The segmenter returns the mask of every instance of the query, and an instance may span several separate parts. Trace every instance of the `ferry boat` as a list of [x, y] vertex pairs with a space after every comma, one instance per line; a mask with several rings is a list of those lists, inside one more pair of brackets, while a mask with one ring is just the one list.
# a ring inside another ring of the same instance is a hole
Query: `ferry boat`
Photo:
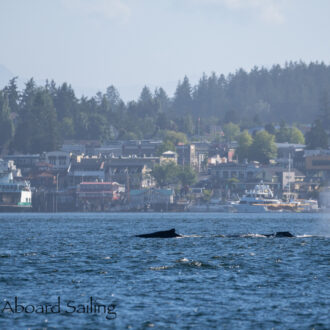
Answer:
[[242, 213], [262, 213], [272, 211], [280, 211], [283, 209], [279, 206], [283, 203], [279, 199], [275, 199], [272, 191], [268, 185], [260, 184], [256, 185], [254, 189], [250, 190], [246, 190], [243, 196], [237, 204], [233, 204], [233, 206], [237, 212]]
[[30, 185], [28, 181], [16, 182], [13, 179], [12, 173], [8, 173], [0, 178], [0, 212], [24, 212], [32, 210], [32, 193]]

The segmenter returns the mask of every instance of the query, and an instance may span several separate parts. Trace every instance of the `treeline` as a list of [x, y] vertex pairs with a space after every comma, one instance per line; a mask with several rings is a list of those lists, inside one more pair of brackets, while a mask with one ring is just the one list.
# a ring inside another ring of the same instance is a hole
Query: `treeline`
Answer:
[[[205, 75], [201, 78], [197, 86], [192, 87], [191, 110], [195, 116], [213, 116], [227, 122], [231, 122], [240, 124], [244, 122], [264, 123], [285, 121], [287, 123], [309, 123], [316, 119], [319, 113], [320, 107], [330, 91], [330, 67], [322, 63], [312, 63], [308, 65], [302, 62], [296, 63], [290, 62], [283, 67], [276, 65], [269, 69], [255, 67], [249, 73], [241, 69], [234, 74], [230, 74], [226, 77], [213, 74], [209, 77]], [[188, 107], [184, 108], [183, 104], [175, 110], [188, 113]], [[189, 83], [185, 79], [179, 88]], [[177, 88], [176, 98], [179, 92]]]
[[324, 129], [330, 128], [330, 104], [327, 92], [330, 91], [330, 67], [322, 63], [312, 63], [308, 64], [301, 63], [289, 63], [283, 67], [277, 65], [268, 70], [256, 67], [249, 72], [240, 69], [236, 73], [226, 76], [213, 74], [209, 76], [203, 75], [197, 85], [192, 86], [187, 77], [178, 83], [174, 96], [170, 98], [162, 87], [153, 91], [144, 86], [138, 100], [125, 103], [114, 86], [108, 87], [104, 93], [99, 92], [93, 97], [77, 97], [72, 87], [68, 84], [57, 85], [54, 81], [48, 82], [43, 86], [37, 86], [33, 79], [29, 80], [22, 91], [18, 90], [15, 77], [8, 84], [0, 93], [0, 147], [3, 153], [8, 151], [12, 152], [35, 153], [56, 149], [64, 139], [76, 139], [110, 141], [116, 139], [140, 139], [161, 138], [170, 132], [183, 132], [186, 136], [195, 138], [209, 132], [210, 126], [216, 124], [222, 126], [227, 123], [234, 123], [239, 125], [241, 129], [273, 123], [310, 123], [319, 118]]

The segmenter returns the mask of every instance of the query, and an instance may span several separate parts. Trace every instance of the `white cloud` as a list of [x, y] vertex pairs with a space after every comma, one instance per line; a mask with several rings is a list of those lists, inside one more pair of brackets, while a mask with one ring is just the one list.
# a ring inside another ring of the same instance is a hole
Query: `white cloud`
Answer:
[[204, 3], [222, 5], [231, 10], [251, 10], [255, 11], [258, 16], [265, 21], [273, 23], [282, 23], [284, 20], [284, 16], [281, 10], [280, 4], [281, 0], [194, 0], [200, 3]]
[[102, 17], [109, 20], [116, 20], [122, 22], [126, 22], [129, 18], [131, 14], [131, 10], [127, 4], [125, 4], [123, 0], [61, 0], [61, 3], [67, 8], [75, 12], [79, 12], [87, 16], [96, 17]]

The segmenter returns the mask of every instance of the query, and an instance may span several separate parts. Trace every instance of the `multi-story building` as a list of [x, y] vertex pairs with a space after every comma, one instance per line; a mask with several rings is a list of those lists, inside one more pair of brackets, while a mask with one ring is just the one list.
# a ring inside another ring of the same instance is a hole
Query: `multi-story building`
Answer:
[[105, 166], [104, 160], [96, 157], [84, 157], [86, 158], [77, 157], [77, 159], [72, 161], [72, 163], [68, 171], [68, 185], [73, 186], [77, 185], [83, 182], [100, 182], [105, 181]]
[[44, 160], [48, 163], [52, 165], [52, 170], [55, 171], [61, 171], [66, 170], [68, 169], [70, 165], [71, 155], [69, 152], [61, 151], [53, 151], [51, 152], [45, 152], [43, 156]]
[[153, 157], [157, 156], [157, 152], [159, 147], [162, 143], [162, 141], [158, 140], [152, 141], [154, 140], [130, 140], [132, 141], [127, 141], [123, 142], [122, 147], [122, 156], [126, 157], [130, 156], [145, 157]]
[[176, 152], [178, 156], [178, 160], [177, 161], [178, 165], [183, 166], [183, 167], [188, 166], [193, 168], [198, 169], [198, 162], [196, 156], [195, 144], [178, 144], [176, 147]]
[[77, 187], [77, 205], [78, 209], [85, 211], [105, 211], [110, 209], [112, 203], [120, 199], [121, 191], [124, 191], [124, 187], [116, 182], [81, 182]]
[[277, 153], [277, 157], [276, 161], [278, 164], [282, 164], [283, 166], [287, 166], [291, 158], [292, 159], [296, 159], [297, 161], [297, 156], [299, 153], [303, 153], [306, 146], [302, 144], [284, 143], [276, 143], [277, 148], [278, 152]]
[[252, 163], [246, 164], [240, 164], [233, 162], [226, 163], [221, 163], [211, 167], [210, 171], [212, 179], [220, 182], [224, 182], [231, 178], [236, 178], [242, 182], [255, 182], [260, 180], [261, 170], [258, 165]]
[[208, 157], [209, 153], [209, 150], [211, 143], [207, 141], [202, 141], [204, 142], [193, 142], [193, 145], [195, 145], [195, 153], [197, 165], [197, 168], [198, 172], [202, 172], [202, 171], [206, 170], [206, 165], [205, 161]]
[[325, 182], [329, 182], [330, 178], [330, 150], [305, 150], [304, 157], [305, 163], [304, 163], [307, 176], [317, 178], [317, 177], [321, 179]]
[[159, 164], [159, 157], [146, 157], [142, 158], [126, 157], [122, 157], [120, 158], [111, 158], [106, 160], [106, 179], [109, 181], [115, 181], [125, 185], [129, 187], [129, 189], [136, 189], [152, 187], [155, 185], [155, 179], [151, 176], [151, 172], [155, 164]]

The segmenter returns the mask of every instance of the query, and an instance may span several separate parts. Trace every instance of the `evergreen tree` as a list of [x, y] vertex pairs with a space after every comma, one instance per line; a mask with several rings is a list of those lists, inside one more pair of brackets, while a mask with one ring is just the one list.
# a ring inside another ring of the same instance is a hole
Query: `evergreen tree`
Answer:
[[320, 119], [322, 123], [324, 129], [330, 129], [330, 100], [329, 93], [324, 92], [321, 99], [320, 104]]
[[153, 98], [150, 89], [146, 86], [144, 86], [141, 92], [139, 100], [142, 104], [151, 104], [153, 102]]
[[117, 108], [122, 101], [120, 97], [120, 95], [117, 89], [112, 85], [106, 89], [106, 93], [105, 95], [110, 104], [113, 109], [117, 109]]
[[11, 112], [10, 111], [8, 94], [3, 93], [5, 92], [0, 91], [0, 153], [4, 153], [7, 147], [14, 135], [14, 125], [12, 120], [10, 116]]
[[31, 139], [30, 149], [28, 151], [32, 153], [40, 153], [46, 151], [51, 151], [56, 150], [59, 146], [60, 141], [56, 111], [52, 101], [51, 97], [47, 91], [41, 88], [38, 88], [35, 94], [31, 110], [31, 116], [28, 121], [32, 121], [30, 125], [33, 129], [30, 139]]
[[203, 75], [198, 84], [193, 90], [192, 94], [193, 102], [193, 112], [195, 116], [199, 116], [200, 114], [204, 114], [209, 112], [210, 111], [209, 106], [209, 101], [210, 97], [209, 92], [208, 79], [205, 73], [203, 73]]
[[173, 103], [173, 108], [175, 113], [183, 115], [191, 113], [192, 103], [192, 98], [191, 93], [192, 89], [188, 78], [185, 75], [183, 82], [179, 82], [175, 92]]
[[191, 136], [194, 132], [194, 125], [193, 120], [191, 115], [186, 115], [185, 117], [184, 115], [181, 121], [180, 130], [181, 131], [189, 136]]
[[163, 88], [156, 88], [154, 94], [154, 99], [157, 105], [159, 113], [160, 112], [168, 112], [170, 108], [170, 100], [167, 94]]
[[71, 86], [66, 83], [64, 83], [56, 89], [55, 94], [56, 95], [52, 95], [53, 97], [53, 103], [56, 109], [57, 115], [59, 120], [62, 121], [64, 117], [65, 118], [73, 117], [76, 108], [77, 102], [74, 91], [73, 90]]
[[147, 86], [144, 86], [144, 87], [141, 92], [139, 100], [135, 111], [138, 115], [142, 117], [151, 116], [153, 117], [157, 111], [157, 105], [153, 98], [152, 94], [150, 90]]
[[271, 123], [269, 123], [265, 125], [265, 130], [270, 134], [274, 135], [276, 134], [276, 130], [273, 124]]
[[19, 114], [17, 127], [16, 132], [14, 139], [13, 148], [15, 151], [19, 151], [25, 153], [30, 152], [32, 145], [32, 136], [34, 129], [33, 124], [31, 120], [32, 114], [32, 110], [34, 99], [36, 92], [36, 85], [32, 77], [25, 85], [25, 89], [23, 91], [19, 108]]
[[313, 124], [310, 131], [306, 133], [306, 140], [307, 148], [309, 149], [313, 149], [322, 148], [327, 149], [328, 147], [328, 137], [326, 133], [320, 120], [316, 120]]
[[19, 109], [19, 105], [20, 97], [16, 82], [18, 77], [15, 77], [10, 80], [8, 85], [4, 88], [4, 91], [8, 98], [9, 107], [11, 111], [11, 112], [18, 113]]

